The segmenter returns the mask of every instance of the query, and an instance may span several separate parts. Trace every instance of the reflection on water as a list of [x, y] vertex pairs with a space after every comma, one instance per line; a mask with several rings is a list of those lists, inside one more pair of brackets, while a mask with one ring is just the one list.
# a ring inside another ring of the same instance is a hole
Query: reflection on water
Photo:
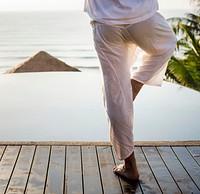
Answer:
[[[28, 141], [44, 141], [49, 140], [60, 141], [109, 141], [109, 131], [103, 107], [101, 88], [101, 77], [98, 69], [88, 72], [83, 72], [79, 73], [75, 72], [33, 73], [20, 74], [0, 75], [0, 141], [10, 140], [15, 141], [21, 140]], [[200, 139], [200, 132], [198, 115], [200, 114], [200, 93], [174, 84], [164, 82], [162, 87], [155, 87], [145, 86], [134, 103], [135, 116], [134, 123], [135, 123], [134, 132], [136, 140], [196, 140]]]

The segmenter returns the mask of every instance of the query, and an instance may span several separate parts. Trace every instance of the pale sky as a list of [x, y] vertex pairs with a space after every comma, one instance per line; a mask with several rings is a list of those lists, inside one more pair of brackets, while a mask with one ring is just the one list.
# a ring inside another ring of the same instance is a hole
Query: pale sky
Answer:
[[[82, 10], [83, 8], [84, 0], [0, 0], [0, 11], [19, 11], [24, 10], [28, 11], [32, 10], [36, 11], [45, 10]], [[189, 9], [193, 8], [191, 4], [190, 5], [190, 0], [158, 0], [160, 7], [160, 9]]]

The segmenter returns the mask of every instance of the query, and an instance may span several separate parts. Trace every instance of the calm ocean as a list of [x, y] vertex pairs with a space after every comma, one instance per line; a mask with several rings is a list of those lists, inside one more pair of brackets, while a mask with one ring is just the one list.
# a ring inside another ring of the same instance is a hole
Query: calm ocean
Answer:
[[[91, 27], [90, 27], [88, 15], [81, 11], [75, 11], [57, 12], [0, 12], [0, 73], [1, 73], [17, 64], [22, 62], [37, 52], [43, 50], [72, 66], [79, 67], [82, 71], [97, 68], [99, 64], [93, 47]], [[189, 11], [183, 10], [160, 10], [166, 18], [182, 16]]]

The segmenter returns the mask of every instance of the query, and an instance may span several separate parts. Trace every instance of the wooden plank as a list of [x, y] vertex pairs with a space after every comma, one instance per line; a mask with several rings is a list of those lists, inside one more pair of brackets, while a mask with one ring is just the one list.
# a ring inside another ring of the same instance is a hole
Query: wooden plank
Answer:
[[83, 168], [84, 186], [84, 193], [91, 194], [95, 194], [93, 193], [100, 194], [102, 193], [102, 189], [100, 177], [98, 164], [97, 159], [96, 150], [94, 146], [83, 146], [82, 149]]
[[[53, 145], [52, 149], [51, 161], [48, 163], [50, 146], [38, 146], [34, 158], [32, 168], [30, 174], [30, 178], [28, 173], [30, 169], [35, 146], [28, 146], [32, 148], [32, 151], [28, 152], [28, 147], [23, 145], [21, 150], [19, 146], [0, 146], [0, 193], [23, 193], [28, 176], [29, 177], [25, 194], [26, 193], [48, 193], [63, 193], [63, 188], [65, 193], [95, 193], [106, 193], [110, 194], [115, 193], [133, 193], [133, 188], [127, 183], [115, 176], [112, 169], [116, 161], [119, 162], [116, 157], [114, 151], [114, 159], [111, 146], [98, 146], [96, 151], [94, 144], [86, 147], [74, 146], [67, 146], [66, 157], [65, 156], [65, 150], [63, 146], [58, 150], [62, 150], [60, 154], [57, 153], [57, 147]], [[176, 187], [180, 189], [182, 193], [200, 193], [199, 185], [200, 183], [200, 164], [199, 166], [200, 147], [198, 146], [179, 147], [173, 147], [173, 150], [169, 147], [149, 148], [145, 146], [142, 151], [140, 147], [136, 147], [135, 152], [139, 170], [140, 172], [140, 185], [143, 193], [161, 193], [154, 176], [155, 175], [162, 189], [163, 193], [174, 193], [174, 179], [177, 183]], [[61, 187], [60, 191], [54, 191], [55, 180], [59, 182], [56, 186]], [[134, 193], [141, 193], [140, 187], [138, 187]], [[66, 173], [65, 179], [66, 187], [64, 189], [64, 173]], [[48, 175], [46, 183], [47, 189], [45, 191], [45, 180], [47, 175]], [[47, 173], [47, 167], [49, 163], [49, 170]], [[59, 170], [55, 169], [60, 166]]]
[[137, 148], [137, 146], [142, 147], [161, 146], [200, 146], [200, 140], [195, 140], [197, 141], [135, 141], [134, 144]]
[[1, 161], [3, 154], [5, 150], [6, 146], [0, 146], [0, 161]]
[[200, 166], [200, 146], [189, 146], [191, 147], [187, 147], [187, 148], [190, 152], [193, 157], [194, 157], [196, 161]]
[[153, 174], [152, 173], [151, 169], [145, 157], [141, 148], [137, 147], [135, 149], [136, 162], [137, 161], [139, 171], [140, 175], [140, 183], [143, 193], [153, 194], [157, 194], [162, 193], [159, 187]]
[[173, 149], [180, 160], [182, 164], [190, 175], [192, 179], [193, 179], [199, 190], [199, 194], [200, 192], [200, 166], [199, 166], [191, 155], [185, 147], [173, 147]]
[[82, 176], [81, 158], [81, 153], [80, 146], [67, 146], [67, 150], [66, 161], [67, 162], [66, 167], [66, 173], [65, 186], [66, 184], [65, 192], [71, 194], [81, 194], [83, 193]]
[[109, 146], [98, 146], [97, 149], [98, 156], [98, 160], [100, 168], [101, 175], [103, 188], [105, 194], [121, 194], [122, 192], [121, 186], [118, 178], [113, 172], [113, 168], [115, 164], [114, 161], [112, 154], [111, 147]]
[[161, 156], [165, 162], [170, 172], [174, 178], [174, 179], [182, 192], [183, 193], [199, 193], [199, 191], [198, 189], [185, 170], [182, 165], [179, 161], [171, 148], [172, 147], [158, 147], [158, 150], [161, 155]]
[[7, 189], [6, 192], [6, 194], [23, 193], [24, 193], [27, 180], [30, 169], [35, 148], [35, 146], [22, 146], [20, 154], [17, 162], [11, 179]]
[[42, 194], [44, 191], [45, 182], [47, 171], [48, 162], [50, 151], [50, 146], [38, 146], [36, 150], [34, 159], [31, 170], [30, 175], [25, 193], [38, 194]]
[[[106, 141], [107, 142], [99, 141], [94, 142], [76, 141], [63, 141], [65, 142], [59, 141], [20, 141], [21, 142], [15, 141], [0, 141], [0, 145], [2, 146], [11, 145], [20, 145], [18, 146], [25, 145], [52, 146], [111, 146], [111, 143]], [[134, 144], [136, 147], [145, 146], [185, 146], [200, 146], [200, 140], [197, 140], [193, 141], [135, 141]]]
[[51, 155], [49, 167], [47, 181], [45, 192], [47, 194], [56, 194], [63, 193], [64, 185], [64, 176], [65, 158], [65, 147], [63, 146], [53, 146], [51, 151]]
[[0, 162], [0, 193], [4, 193], [11, 177], [12, 176], [12, 172], [15, 166], [16, 161], [18, 156], [18, 154], [20, 150], [20, 146], [8, 146], [6, 149], [1, 161]]
[[170, 193], [174, 193], [178, 194], [181, 193], [173, 178], [165, 165], [156, 148], [154, 147], [143, 147], [143, 149], [144, 153], [153, 172], [159, 185], [160, 185], [162, 192], [167, 194]]
[[[141, 189], [138, 181], [128, 181], [123, 179], [119, 177], [120, 182], [122, 187], [123, 193], [127, 194], [132, 193], [138, 194], [142, 194], [142, 190]], [[113, 157], [114, 155], [114, 161], [116, 165], [121, 164], [124, 162], [120, 160], [119, 160], [116, 155], [116, 153], [113, 149], [112, 147]]]
[[0, 146], [13, 145], [11, 146], [18, 145], [26, 145], [49, 146], [97, 146], [95, 145], [104, 146], [110, 146], [111, 144], [110, 142], [98, 141], [94, 142], [88, 141], [90, 142], [84, 141], [0, 141]]

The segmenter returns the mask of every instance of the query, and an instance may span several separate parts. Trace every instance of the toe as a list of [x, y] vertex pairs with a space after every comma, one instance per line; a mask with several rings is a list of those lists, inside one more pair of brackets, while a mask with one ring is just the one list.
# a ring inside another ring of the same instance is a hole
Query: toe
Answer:
[[115, 173], [121, 173], [122, 172], [123, 173], [125, 171], [124, 164], [120, 164], [114, 167], [116, 168], [113, 169]]
[[115, 171], [117, 167], [118, 166], [114, 166], [113, 169], [113, 171]]

